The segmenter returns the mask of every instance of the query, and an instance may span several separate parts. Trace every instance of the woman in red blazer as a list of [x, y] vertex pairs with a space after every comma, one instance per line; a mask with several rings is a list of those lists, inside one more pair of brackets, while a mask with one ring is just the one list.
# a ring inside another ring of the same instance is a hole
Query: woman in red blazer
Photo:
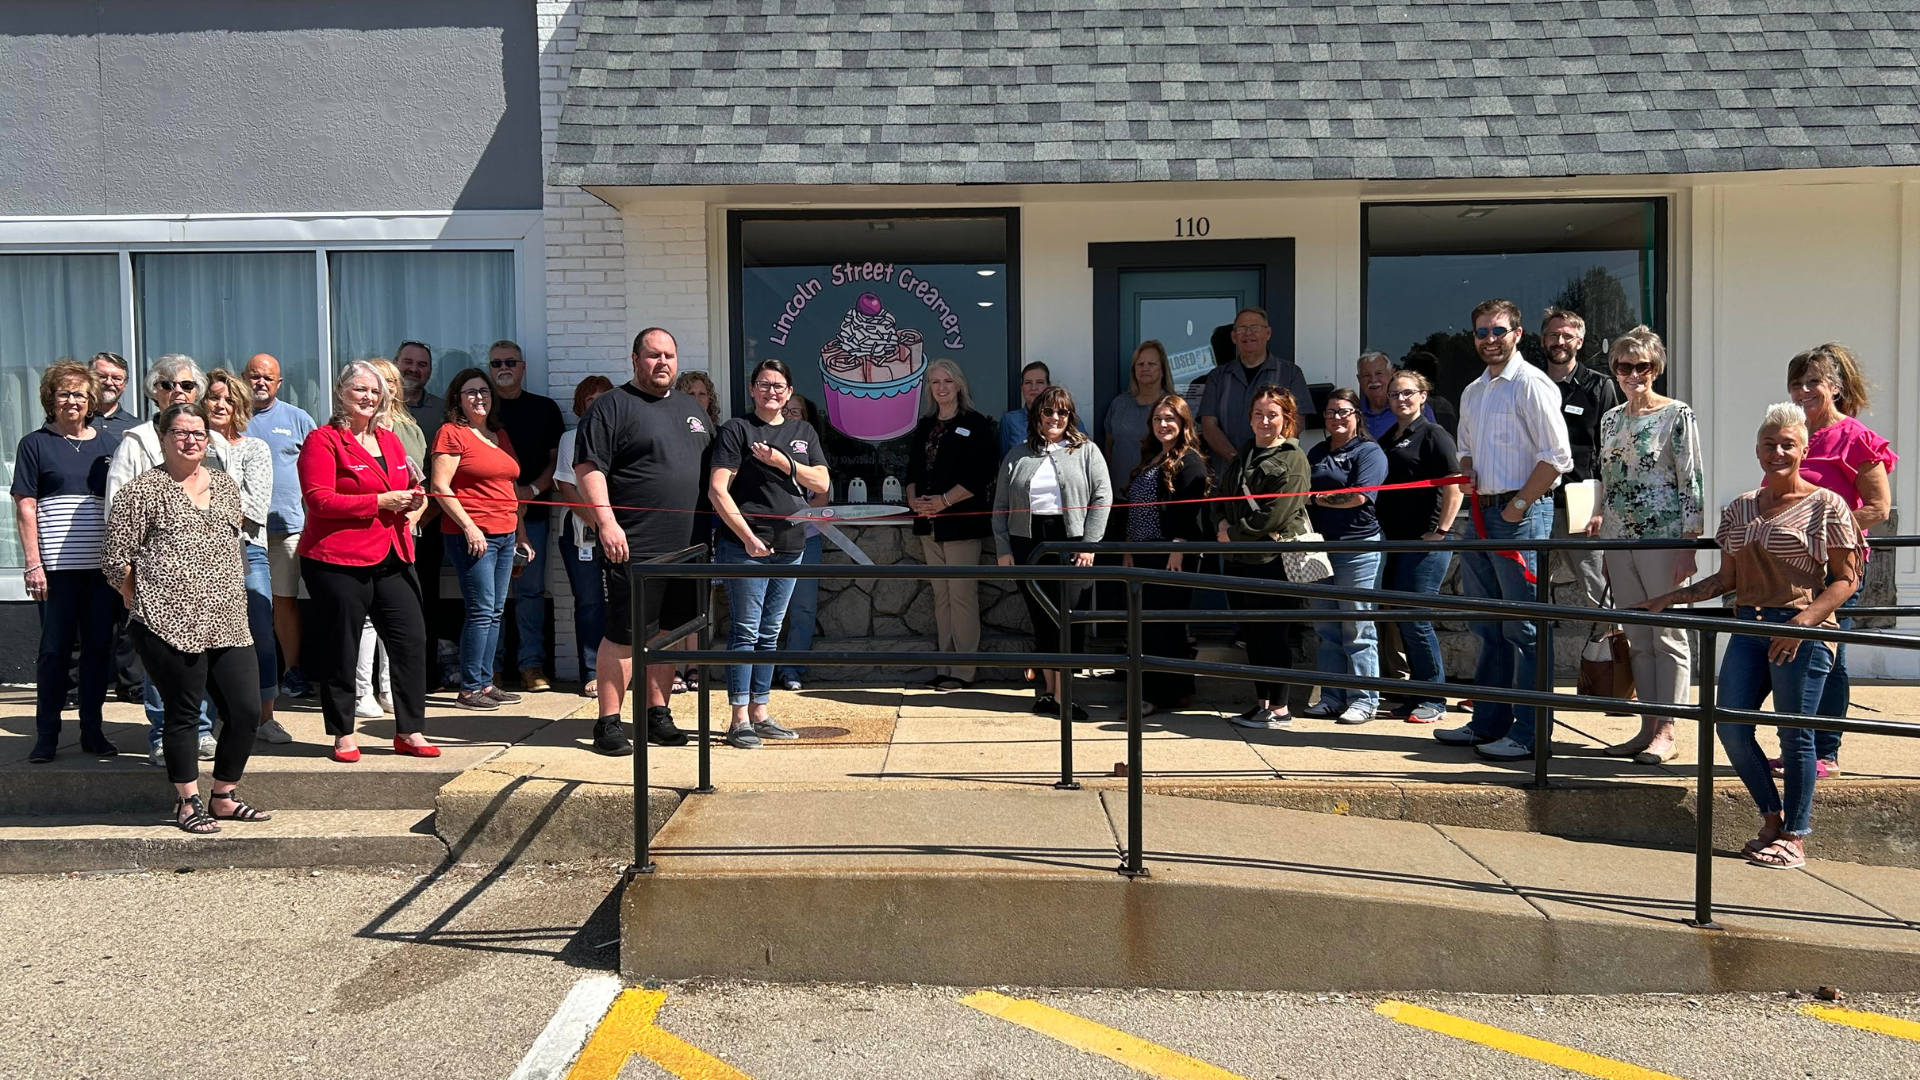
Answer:
[[434, 758], [441, 752], [425, 739], [425, 628], [420, 589], [412, 567], [414, 552], [410, 518], [424, 507], [425, 495], [397, 435], [376, 425], [390, 391], [382, 375], [363, 360], [346, 364], [335, 382], [330, 422], [310, 433], [302, 448], [298, 465], [307, 518], [298, 546], [303, 579], [313, 600], [306, 632], [306, 672], [318, 689], [327, 732], [335, 738], [333, 760], [352, 763], [361, 757], [355, 738], [355, 669], [361, 630], [369, 617], [390, 658], [396, 720], [395, 753]]

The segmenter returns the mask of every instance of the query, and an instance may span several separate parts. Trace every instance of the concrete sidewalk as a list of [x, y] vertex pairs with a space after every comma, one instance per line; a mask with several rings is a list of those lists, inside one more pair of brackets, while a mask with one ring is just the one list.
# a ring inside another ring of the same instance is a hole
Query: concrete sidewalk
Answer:
[[[1147, 878], [1128, 880], [1115, 872], [1127, 826], [1125, 799], [1114, 792], [889, 790], [723, 792], [690, 798], [656, 838], [656, 872], [634, 878], [623, 899], [621, 971], [631, 980], [709, 976], [757, 979], [1242, 989], [1421, 988], [1501, 993], [1755, 990], [1820, 984], [1908, 991], [1920, 976], [1920, 871], [1816, 862], [1799, 871], [1765, 871], [1728, 856], [1716, 859], [1719, 931], [1691, 928], [1693, 859], [1686, 853], [1509, 832], [1358, 819], [1197, 799], [1147, 797], [1142, 808]], [[712, 919], [715, 910], [755, 912], [751, 919]]]

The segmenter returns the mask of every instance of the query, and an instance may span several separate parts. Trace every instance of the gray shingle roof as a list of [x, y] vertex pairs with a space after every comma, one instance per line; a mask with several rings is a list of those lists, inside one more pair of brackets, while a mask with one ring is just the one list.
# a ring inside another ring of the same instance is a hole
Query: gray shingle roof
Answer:
[[1681, 173], [1920, 164], [1920, 0], [1412, 0], [1402, 3], [1314, 0], [586, 0], [551, 176], [563, 185], [1070, 183], [1229, 179], [1408, 179]]

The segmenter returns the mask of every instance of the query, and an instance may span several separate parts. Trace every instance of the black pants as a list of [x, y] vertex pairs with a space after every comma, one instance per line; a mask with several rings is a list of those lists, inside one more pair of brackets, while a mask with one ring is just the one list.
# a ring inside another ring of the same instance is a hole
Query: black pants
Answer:
[[[1059, 625], [1040, 604], [1031, 590], [1036, 587], [1042, 590], [1057, 610], [1062, 607], [1062, 582], [1028, 582], [1020, 591], [1032, 622], [1036, 652], [1062, 652]], [[1066, 534], [1063, 517], [1059, 515], [1032, 515], [1030, 520], [1034, 537], [1009, 536], [1016, 565], [1027, 565], [1033, 551], [1042, 543], [1080, 540]], [[1079, 623], [1074, 626], [1071, 645], [1063, 651], [1080, 652], [1084, 645], [1085, 623]], [[1070, 604], [1084, 604], [1087, 587], [1078, 585], [1066, 602]], [[1056, 565], [1064, 561], [1057, 556], [1049, 556], [1043, 564]]]
[[303, 668], [318, 690], [327, 732], [336, 738], [354, 733], [356, 660], [361, 630], [368, 618], [388, 652], [398, 734], [423, 732], [426, 685], [426, 636], [419, 586], [412, 566], [391, 552], [383, 562], [374, 566], [348, 566], [302, 557], [302, 575], [313, 600], [303, 653]]
[[216, 782], [239, 783], [252, 751], [260, 715], [259, 656], [254, 646], [218, 648], [198, 653], [181, 652], [140, 623], [130, 621], [126, 629], [165, 708], [162, 745], [170, 783], [189, 783], [198, 779], [198, 749], [201, 702], [210, 696], [223, 723], [218, 736], [212, 776]]
[[[1240, 624], [1247, 646], [1248, 663], [1255, 666], [1275, 668], [1292, 668], [1290, 641], [1292, 624], [1249, 621]], [[1234, 591], [1229, 593], [1229, 607], [1238, 610], [1261, 610], [1299, 607], [1298, 602], [1292, 598]], [[1234, 576], [1273, 581], [1286, 581], [1282, 559], [1277, 556], [1267, 563], [1251, 563], [1227, 562], [1228, 572]], [[1286, 684], [1255, 679], [1256, 696], [1278, 707], [1289, 699]]]
[[78, 682], [79, 718], [83, 732], [101, 733], [103, 704], [109, 688], [114, 621], [121, 608], [120, 597], [97, 569], [47, 571], [47, 598], [38, 605], [41, 630], [36, 668], [36, 729], [41, 738], [57, 738], [69, 685], [69, 662], [77, 645], [79, 652]]
[[458, 640], [459, 629], [457, 623], [450, 627], [440, 593], [444, 547], [441, 530], [437, 519], [428, 523], [423, 536], [415, 538], [416, 578], [420, 593], [425, 635], [424, 656], [429, 679], [437, 686], [440, 673], [438, 665], [438, 643], [442, 640]]
[[[1142, 625], [1144, 655], [1186, 659], [1192, 659], [1194, 652], [1188, 641], [1187, 623], [1149, 622]], [[1146, 671], [1142, 678], [1143, 698], [1157, 706], [1171, 706], [1183, 699], [1190, 699], [1195, 691], [1195, 678], [1187, 674]], [[1184, 586], [1146, 584], [1141, 592], [1144, 609], [1188, 609], [1193, 591]], [[1137, 569], [1166, 570], [1167, 555], [1135, 555], [1133, 561]], [[1190, 555], [1183, 559], [1182, 570], [1192, 570], [1199, 557]]]

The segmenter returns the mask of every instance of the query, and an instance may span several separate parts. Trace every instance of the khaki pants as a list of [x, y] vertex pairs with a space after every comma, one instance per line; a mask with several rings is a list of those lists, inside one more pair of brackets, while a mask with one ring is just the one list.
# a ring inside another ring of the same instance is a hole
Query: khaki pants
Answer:
[[[937, 649], [945, 654], [978, 652], [980, 637], [977, 582], [936, 578], [931, 579], [937, 628]], [[940, 543], [928, 535], [921, 538], [925, 564], [929, 566], [978, 566], [983, 542], [978, 539]], [[973, 667], [942, 667], [935, 668], [936, 673], [972, 683], [977, 670]]]

